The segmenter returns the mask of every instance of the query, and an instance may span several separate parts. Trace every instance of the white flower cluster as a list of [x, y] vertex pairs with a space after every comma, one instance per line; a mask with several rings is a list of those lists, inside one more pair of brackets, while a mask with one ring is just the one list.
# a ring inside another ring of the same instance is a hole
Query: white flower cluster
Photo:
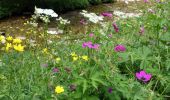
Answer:
[[87, 18], [88, 18], [89, 21], [93, 23], [98, 23], [98, 22], [103, 20], [104, 17], [103, 16], [99, 16], [94, 13], [89, 13], [85, 10], [82, 10], [82, 12], [80, 12], [80, 14]]
[[43, 22], [48, 23], [50, 22], [49, 17], [55, 17], [53, 18], [58, 17], [58, 14], [56, 13], [51, 9], [43, 9], [35, 7], [34, 15], [31, 17], [34, 19], [40, 18]]
[[115, 15], [121, 18], [126, 18], [139, 17], [143, 14], [139, 13], [127, 13], [120, 11], [114, 11], [114, 15]]
[[63, 25], [70, 24], [70, 21], [66, 20], [68, 19], [64, 19], [61, 17], [57, 18], [59, 19], [55, 19], [58, 20], [60, 23], [61, 24]]
[[43, 9], [35, 7], [35, 12], [33, 13], [38, 14], [42, 15], [40, 14], [42, 14], [53, 17], [58, 17], [58, 14], [56, 13], [51, 9]]

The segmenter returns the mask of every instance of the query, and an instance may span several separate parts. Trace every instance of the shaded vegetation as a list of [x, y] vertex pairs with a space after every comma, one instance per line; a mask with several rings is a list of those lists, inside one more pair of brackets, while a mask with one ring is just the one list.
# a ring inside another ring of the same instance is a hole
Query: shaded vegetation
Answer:
[[9, 16], [13, 14], [20, 14], [24, 12], [29, 12], [33, 11], [35, 5], [39, 6], [37, 7], [45, 8], [49, 8], [53, 9], [57, 12], [64, 12], [66, 11], [78, 9], [87, 7], [88, 6], [91, 4], [99, 4], [103, 2], [111, 2], [115, 0], [25, 0], [23, 3], [23, 0], [8, 0], [8, 2], [5, 0], [1, 0], [0, 3], [0, 18], [7, 16]]

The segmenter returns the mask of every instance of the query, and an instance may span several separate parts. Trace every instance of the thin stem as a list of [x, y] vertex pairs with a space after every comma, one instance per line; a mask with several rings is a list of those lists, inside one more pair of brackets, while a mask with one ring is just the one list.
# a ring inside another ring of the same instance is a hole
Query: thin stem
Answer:
[[154, 91], [158, 83], [158, 80], [157, 80], [155, 85], [153, 89], [153, 91]]

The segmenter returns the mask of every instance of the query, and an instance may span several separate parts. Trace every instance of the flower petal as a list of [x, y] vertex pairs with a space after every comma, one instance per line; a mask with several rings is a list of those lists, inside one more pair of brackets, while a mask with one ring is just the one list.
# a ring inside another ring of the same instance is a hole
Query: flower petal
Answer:
[[136, 74], [136, 78], [140, 80], [142, 77], [142, 75], [141, 74], [137, 72]]
[[147, 75], [145, 74], [147, 73], [143, 70], [139, 72], [141, 73], [140, 74], [143, 76]]
[[152, 75], [151, 74], [147, 74], [144, 76], [145, 78], [144, 82], [145, 81], [149, 81], [151, 79]]

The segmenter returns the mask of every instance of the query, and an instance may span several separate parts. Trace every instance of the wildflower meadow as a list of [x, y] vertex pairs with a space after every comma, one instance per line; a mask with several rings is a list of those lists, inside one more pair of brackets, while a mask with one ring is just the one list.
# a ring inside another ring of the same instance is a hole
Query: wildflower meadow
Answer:
[[[44, 9], [35, 7], [35, 11], [31, 18], [23, 24], [30, 27], [24, 34], [27, 37], [23, 38], [16, 37], [9, 34], [4, 35], [0, 35], [0, 100], [170, 100], [170, 4], [169, 0], [142, 0], [143, 8], [140, 15], [132, 17], [120, 14], [120, 16], [116, 16], [111, 12], [95, 13], [84, 10], [80, 11], [82, 18], [79, 23], [84, 27], [84, 32], [74, 35], [69, 26], [72, 22], [60, 16], [51, 9]], [[50, 21], [56, 23], [56, 30], [48, 30]], [[39, 26], [43, 26], [40, 30]]]

